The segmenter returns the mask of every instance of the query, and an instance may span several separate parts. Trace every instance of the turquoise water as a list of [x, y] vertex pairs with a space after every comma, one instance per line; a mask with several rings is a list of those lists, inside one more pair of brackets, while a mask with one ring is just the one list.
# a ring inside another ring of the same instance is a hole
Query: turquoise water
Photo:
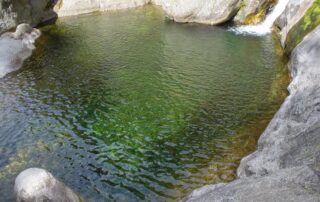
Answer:
[[12, 201], [14, 178], [21, 171], [29, 167], [41, 167], [47, 169], [89, 201], [174, 201], [182, 198], [191, 191], [206, 184], [231, 181], [235, 178], [236, 169], [241, 158], [255, 149], [256, 141], [270, 119], [277, 110], [286, 95], [287, 77], [286, 68], [281, 57], [276, 54], [274, 41], [271, 36], [259, 37], [238, 36], [222, 28], [189, 24], [177, 24], [166, 21], [161, 10], [150, 6], [124, 12], [98, 13], [60, 19], [55, 25], [42, 28], [43, 35], [37, 43], [37, 50], [20, 71], [11, 74], [0, 80], [0, 201]]

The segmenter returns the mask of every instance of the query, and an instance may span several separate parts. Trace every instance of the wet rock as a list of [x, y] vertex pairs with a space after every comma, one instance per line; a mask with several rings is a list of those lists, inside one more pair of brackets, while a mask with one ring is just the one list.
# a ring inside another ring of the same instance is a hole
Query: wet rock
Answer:
[[42, 201], [63, 202], [61, 201], [68, 202], [79, 202], [83, 200], [78, 196], [69, 188], [61, 182], [55, 178], [52, 174], [47, 171], [43, 169], [37, 168], [30, 168], [25, 170], [18, 175], [15, 181], [14, 190], [16, 197], [17, 202], [29, 202]]
[[55, 0], [39, 0], [35, 1], [15, 0], [0, 0], [0, 33], [4, 32], [11, 29], [15, 27], [19, 24], [24, 23], [30, 24], [34, 26], [56, 19], [57, 16], [53, 10], [53, 7], [55, 3]]
[[36, 39], [42, 34], [38, 29], [33, 28], [27, 24], [22, 24], [17, 27], [15, 32], [11, 32], [5, 33], [0, 37], [0, 78], [4, 76], [8, 73], [19, 69], [22, 65], [24, 60], [31, 56], [32, 52], [35, 48], [34, 44]]
[[167, 0], [162, 3], [162, 7], [168, 16], [170, 18], [177, 22], [181, 22], [184, 23], [189, 22], [193, 22], [213, 25], [220, 24], [226, 22], [232, 18], [237, 12], [239, 10], [241, 1], [239, 0], [196, 0], [198, 1], [192, 0]]
[[233, 21], [237, 24], [242, 24], [244, 25], [255, 24], [259, 23], [264, 20], [265, 17], [268, 10], [275, 2], [275, 0], [243, 0], [239, 11], [235, 17]]

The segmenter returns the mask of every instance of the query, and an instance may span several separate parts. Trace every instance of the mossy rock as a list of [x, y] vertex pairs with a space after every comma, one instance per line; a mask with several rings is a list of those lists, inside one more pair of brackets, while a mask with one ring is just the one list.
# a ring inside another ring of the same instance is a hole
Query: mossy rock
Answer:
[[268, 9], [275, 4], [276, 0], [243, 0], [240, 5], [240, 9], [234, 20], [236, 24], [240, 24], [247, 25], [257, 24], [261, 22], [265, 19]]
[[261, 9], [258, 13], [250, 15], [246, 18], [244, 23], [245, 25], [256, 24], [260, 23], [265, 17], [266, 15], [266, 9]]
[[285, 43], [285, 53], [290, 54], [295, 47], [301, 42], [306, 35], [312, 31], [319, 25], [320, 25], [320, 0], [316, 0], [313, 4], [307, 11], [303, 17], [291, 28], [287, 35], [287, 37]]

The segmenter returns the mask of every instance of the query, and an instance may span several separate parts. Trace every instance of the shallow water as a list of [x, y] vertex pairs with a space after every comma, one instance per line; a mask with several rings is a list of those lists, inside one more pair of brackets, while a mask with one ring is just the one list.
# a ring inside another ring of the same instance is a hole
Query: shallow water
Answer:
[[260, 37], [237, 36], [221, 28], [189, 24], [177, 24], [165, 21], [163, 13], [156, 7], [147, 7], [128, 11], [85, 15], [60, 19], [56, 25], [43, 28], [43, 34], [37, 44], [37, 49], [21, 70], [8, 75], [0, 81], [0, 201], [12, 201], [14, 178], [22, 170], [29, 167], [39, 167], [46, 168], [89, 201], [167, 201], [180, 199], [194, 189], [210, 183], [226, 182], [234, 179], [236, 169], [241, 158], [255, 149], [257, 139], [284, 99], [288, 80], [286, 69], [281, 57], [276, 54], [274, 42], [270, 36]]

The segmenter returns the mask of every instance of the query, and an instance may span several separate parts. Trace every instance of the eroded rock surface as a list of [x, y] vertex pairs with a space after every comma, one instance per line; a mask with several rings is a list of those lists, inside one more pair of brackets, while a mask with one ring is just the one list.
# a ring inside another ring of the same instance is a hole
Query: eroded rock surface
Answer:
[[55, 178], [52, 174], [47, 171], [43, 169], [37, 168], [30, 168], [25, 170], [18, 175], [15, 181], [14, 191], [16, 196], [17, 202], [33, 202], [38, 201], [69, 202], [79, 202], [83, 200], [78, 196], [69, 188], [61, 182]]
[[33, 28], [27, 24], [22, 24], [17, 27], [15, 32], [8, 32], [3, 34], [0, 38], [0, 79], [8, 73], [18, 70], [22, 65], [24, 60], [31, 56], [32, 52], [35, 48], [34, 44], [36, 39], [42, 34], [38, 29]]

